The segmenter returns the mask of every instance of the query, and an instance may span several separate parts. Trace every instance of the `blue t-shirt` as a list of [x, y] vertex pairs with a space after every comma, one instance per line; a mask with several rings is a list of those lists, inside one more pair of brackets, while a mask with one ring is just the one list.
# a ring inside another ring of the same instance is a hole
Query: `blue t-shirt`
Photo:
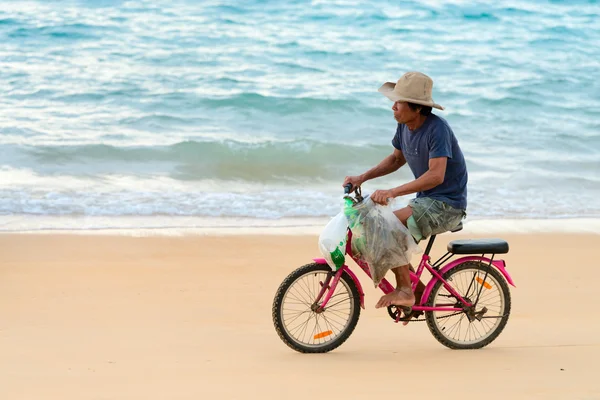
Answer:
[[448, 157], [445, 175], [443, 183], [429, 190], [417, 193], [417, 197], [428, 197], [443, 201], [456, 208], [467, 209], [467, 185], [468, 177], [465, 160], [456, 138], [448, 123], [442, 118], [431, 113], [421, 127], [412, 132], [405, 124], [398, 124], [397, 130], [392, 142], [393, 146], [402, 152], [408, 164], [416, 179], [429, 170], [429, 158]]

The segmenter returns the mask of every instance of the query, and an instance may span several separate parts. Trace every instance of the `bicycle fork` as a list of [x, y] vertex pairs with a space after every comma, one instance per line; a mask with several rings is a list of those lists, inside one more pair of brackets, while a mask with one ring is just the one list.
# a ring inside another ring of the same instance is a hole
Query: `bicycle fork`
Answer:
[[[351, 278], [359, 292], [359, 299], [361, 308], [365, 309], [364, 302], [364, 292], [358, 278], [348, 266], [344, 265], [336, 271], [330, 271], [327, 275], [327, 277], [324, 282], [320, 282], [321, 287], [320, 291], [311, 308], [315, 313], [320, 313], [325, 309], [331, 298], [344, 272], [347, 273]], [[325, 259], [316, 258], [314, 261], [320, 264], [327, 264]]]

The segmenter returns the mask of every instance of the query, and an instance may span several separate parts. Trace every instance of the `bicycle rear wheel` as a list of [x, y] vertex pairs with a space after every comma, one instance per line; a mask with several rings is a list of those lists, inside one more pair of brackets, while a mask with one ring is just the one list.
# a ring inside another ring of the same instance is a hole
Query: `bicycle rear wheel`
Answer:
[[[496, 339], [504, 328], [509, 318], [511, 303], [509, 288], [503, 276], [494, 268], [480, 262], [465, 262], [448, 271], [443, 277], [464, 299], [472, 303], [476, 301], [479, 295], [479, 300], [474, 308], [470, 310], [452, 312], [444, 311], [426, 311], [426, 319], [428, 327], [435, 338], [444, 345], [453, 349], [477, 349], [486, 346]], [[438, 281], [433, 287], [427, 306], [453, 306], [461, 309], [462, 305], [444, 286], [442, 282]]]
[[346, 341], [355, 328], [360, 315], [360, 302], [358, 289], [352, 279], [347, 273], [343, 274], [331, 298], [323, 311], [317, 310], [318, 305], [315, 301], [331, 269], [328, 265], [312, 263], [299, 268], [290, 274], [280, 285], [275, 296], [272, 309], [272, 316], [275, 328], [281, 339], [291, 348], [302, 353], [323, 353], [328, 352], [338, 347]]

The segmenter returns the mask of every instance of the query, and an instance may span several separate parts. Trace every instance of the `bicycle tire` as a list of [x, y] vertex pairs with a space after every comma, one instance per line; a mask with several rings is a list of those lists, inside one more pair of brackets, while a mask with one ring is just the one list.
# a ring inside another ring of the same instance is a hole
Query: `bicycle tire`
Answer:
[[[505, 279], [502, 275], [496, 268], [492, 267], [488, 269], [488, 265], [480, 262], [469, 261], [460, 264], [445, 273], [443, 278], [447, 281], [455, 274], [464, 270], [469, 269], [479, 270], [485, 272], [495, 280], [499, 287], [503, 297], [504, 305], [500, 323], [494, 327], [494, 330], [481, 340], [474, 343], [463, 344], [452, 340], [441, 330], [436, 322], [435, 311], [427, 311], [425, 316], [429, 330], [439, 343], [447, 347], [453, 349], [480, 349], [492, 343], [501, 333], [507, 324], [511, 308], [511, 300], [509, 288]], [[432, 307], [439, 290], [443, 283], [439, 280], [434, 286], [426, 305]]]
[[[351, 293], [352, 297], [351, 311], [348, 319], [349, 321], [342, 331], [333, 339], [326, 342], [319, 346], [313, 345], [306, 345], [294, 339], [290, 333], [286, 329], [282, 315], [282, 309], [284, 297], [288, 291], [298, 279], [313, 272], [330, 272], [331, 268], [328, 265], [315, 263], [311, 263], [298, 268], [287, 276], [280, 285], [276, 292], [272, 307], [272, 319], [277, 333], [284, 343], [291, 348], [302, 353], [324, 353], [329, 352], [335, 349], [345, 342], [350, 336], [354, 330], [358, 322], [360, 315], [360, 295], [357, 287], [350, 275], [344, 272], [341, 277], [339, 285], [344, 283]], [[327, 312], [327, 308], [323, 312]]]

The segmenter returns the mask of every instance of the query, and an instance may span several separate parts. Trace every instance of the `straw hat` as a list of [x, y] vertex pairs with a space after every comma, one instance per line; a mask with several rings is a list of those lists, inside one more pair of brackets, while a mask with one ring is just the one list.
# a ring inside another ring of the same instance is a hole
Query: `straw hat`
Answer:
[[400, 78], [396, 84], [392, 82], [387, 82], [380, 87], [378, 91], [393, 101], [404, 101], [425, 106], [433, 107], [441, 110], [445, 109], [442, 106], [434, 102], [431, 96], [433, 84], [432, 78], [420, 72], [407, 72]]

